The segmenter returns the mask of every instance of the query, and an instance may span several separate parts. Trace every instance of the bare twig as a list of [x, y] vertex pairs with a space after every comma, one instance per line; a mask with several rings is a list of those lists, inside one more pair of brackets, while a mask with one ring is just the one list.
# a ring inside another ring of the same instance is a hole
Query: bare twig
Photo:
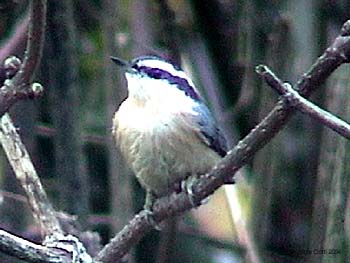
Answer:
[[33, 212], [42, 226], [44, 234], [50, 234], [58, 232], [62, 233], [62, 231], [53, 209], [40, 182], [39, 178], [31, 161], [27, 151], [20, 138], [8, 114], [4, 114], [0, 121], [0, 141], [11, 165], [17, 177], [26, 193]]
[[0, 47], [0, 83], [3, 83], [6, 78], [6, 71], [7, 71], [2, 65], [6, 58], [10, 56], [11, 55], [18, 56], [23, 53], [23, 52], [25, 48], [27, 37], [27, 32], [28, 28], [29, 16], [27, 16], [21, 20], [16, 26], [15, 31], [11, 37]]
[[[82, 139], [84, 143], [89, 144], [93, 144], [105, 146], [108, 144], [106, 136], [99, 135], [90, 133], [84, 133], [86, 134], [82, 134]], [[49, 127], [43, 124], [39, 124], [35, 126], [35, 131], [37, 135], [47, 138], [52, 138], [56, 136], [57, 132], [57, 130], [55, 128]]]
[[[42, 226], [44, 234], [62, 233], [61, 228], [49, 201], [37, 175], [26, 149], [21, 140], [8, 114], [4, 114], [0, 121], [0, 141], [17, 177], [26, 193], [34, 214]], [[17, 71], [12, 79], [7, 79], [4, 86], [0, 90], [0, 110], [6, 110], [18, 99], [43, 92], [40, 84], [31, 84], [36, 68], [40, 61], [43, 44], [46, 16], [46, 0], [33, 0], [31, 3], [30, 22], [28, 34], [27, 48], [25, 54], [24, 62], [20, 65], [15, 57], [5, 60], [5, 69], [9, 67], [7, 65], [13, 65], [11, 70]], [[22, 93], [22, 97], [17, 95]], [[5, 101], [1, 100], [3, 97]]]
[[30, 19], [27, 44], [24, 61], [16, 75], [11, 79], [6, 80], [0, 90], [0, 117], [17, 101], [25, 98], [37, 96], [41, 94], [41, 89], [37, 90], [37, 85], [31, 86], [35, 71], [40, 61], [44, 38], [46, 15], [46, 0], [31, 0], [30, 15]]
[[34, 168], [27, 151], [22, 142], [7, 112], [2, 117], [0, 121], [0, 141], [12, 167], [26, 194], [34, 214], [38, 220], [46, 237], [44, 246], [37, 245], [23, 239], [14, 236], [4, 231], [0, 231], [0, 251], [4, 252], [15, 257], [26, 260], [30, 262], [81, 262], [92, 263], [92, 259], [85, 249], [81, 242], [76, 237], [69, 235], [65, 235], [56, 216], [56, 212], [52, 207], [48, 199]]
[[[293, 112], [293, 108], [287, 104], [280, 100], [271, 112], [243, 139], [231, 150], [225, 158], [196, 184], [193, 184], [193, 196], [198, 200], [202, 200], [209, 196], [225, 182], [225, 179], [232, 177], [254, 154], [264, 146], [285, 126]], [[344, 24], [341, 33], [319, 59], [315, 63], [307, 73], [303, 75], [295, 86], [302, 96], [308, 96], [324, 82], [334, 70], [342, 64], [349, 62], [350, 54], [350, 20]], [[136, 243], [145, 233], [152, 228], [147, 219], [146, 211], [142, 211], [132, 219], [111, 241], [98, 255], [97, 259], [104, 262], [115, 262], [128, 252], [132, 245]], [[173, 194], [156, 202], [154, 208], [154, 217], [156, 222], [160, 222], [166, 218], [176, 215], [192, 208], [190, 199], [186, 193], [182, 192], [178, 194]]]
[[10, 192], [3, 190], [0, 191], [0, 195], [2, 198], [6, 198], [9, 199], [13, 201], [16, 201], [21, 202], [27, 204], [28, 202], [27, 198], [23, 195], [14, 193], [12, 192]]
[[292, 87], [289, 83], [283, 83], [267, 66], [263, 65], [256, 66], [256, 72], [262, 76], [271, 88], [275, 89], [291, 106], [306, 114], [328, 127], [335, 131], [339, 134], [348, 139], [350, 139], [350, 125], [344, 121], [330, 113], [322, 109], [308, 100], [303, 97], [295, 90]]
[[[69, 235], [65, 235], [56, 216], [57, 214], [51, 205], [42, 186], [39, 178], [29, 157], [28, 153], [19, 136], [8, 114], [6, 113], [0, 118], [0, 141], [17, 178], [20, 182], [27, 196], [28, 201], [31, 206], [33, 213], [37, 218], [42, 227], [41, 228], [45, 235], [45, 244], [46, 248], [42, 246], [31, 244], [24, 240], [14, 240], [18, 243], [10, 243], [6, 240], [0, 240], [0, 250], [11, 255], [24, 259], [31, 262], [82, 262], [91, 263], [92, 259], [80, 241], [76, 237]], [[62, 256], [60, 258], [54, 253], [56, 250], [60, 251]], [[8, 244], [12, 244], [13, 248], [9, 247]], [[10, 234], [4, 232], [5, 236]]]
[[44, 41], [44, 35], [46, 23], [46, 0], [32, 0], [31, 3], [31, 7], [30, 20], [28, 34], [28, 40], [23, 63], [19, 71], [16, 75], [13, 80], [15, 88], [19, 91], [22, 89], [28, 89], [32, 82], [35, 73], [40, 61], [42, 53]]
[[[29, 202], [33, 211], [39, 222], [46, 237], [44, 243], [45, 247], [39, 246], [12, 236], [4, 231], [1, 232], [3, 239], [0, 239], [0, 250], [14, 256], [33, 262], [68, 262], [68, 260], [51, 253], [57, 250], [64, 254], [69, 256], [69, 262], [92, 262], [90, 255], [86, 251], [82, 244], [76, 237], [69, 235], [64, 235], [55, 213], [48, 199], [29, 157], [29, 156], [8, 114], [4, 114], [9, 108], [13, 104], [20, 99], [34, 97], [42, 93], [42, 86], [37, 83], [32, 84], [35, 71], [41, 58], [44, 36], [46, 16], [46, 0], [32, 0], [30, 7], [30, 22], [28, 36], [27, 47], [24, 58], [24, 62], [20, 64], [17, 58], [13, 57], [7, 59], [4, 68], [10, 70], [10, 74], [6, 74], [7, 78], [0, 90], [0, 116], [2, 116], [0, 122], [0, 141], [16, 175], [26, 193]], [[42, 258], [42, 256], [51, 256], [54, 258]], [[28, 254], [28, 252], [32, 253], [35, 255]]]

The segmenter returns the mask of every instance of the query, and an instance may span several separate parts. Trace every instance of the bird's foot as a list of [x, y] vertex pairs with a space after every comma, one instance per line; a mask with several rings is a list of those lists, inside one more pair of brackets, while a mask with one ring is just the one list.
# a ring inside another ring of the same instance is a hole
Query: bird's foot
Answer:
[[147, 190], [146, 196], [146, 200], [144, 205], [144, 209], [146, 213], [146, 219], [149, 224], [155, 229], [159, 231], [161, 230], [161, 227], [159, 223], [157, 223], [154, 217], [153, 209], [153, 205], [157, 198], [156, 197], [152, 192], [148, 191]]
[[210, 199], [208, 198], [206, 198], [202, 200], [198, 200], [198, 198], [194, 195], [193, 191], [193, 187], [198, 181], [200, 177], [199, 175], [191, 175], [193, 176], [189, 176], [185, 181], [184, 179], [181, 183], [181, 189], [186, 192], [189, 198], [190, 202], [193, 207], [197, 207], [203, 204], [208, 203], [206, 202]]

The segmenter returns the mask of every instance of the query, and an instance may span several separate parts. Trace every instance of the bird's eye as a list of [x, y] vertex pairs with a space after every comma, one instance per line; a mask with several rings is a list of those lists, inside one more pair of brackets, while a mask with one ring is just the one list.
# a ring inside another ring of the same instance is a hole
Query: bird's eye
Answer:
[[136, 64], [135, 64], [131, 66], [132, 69], [139, 70], [139, 66]]

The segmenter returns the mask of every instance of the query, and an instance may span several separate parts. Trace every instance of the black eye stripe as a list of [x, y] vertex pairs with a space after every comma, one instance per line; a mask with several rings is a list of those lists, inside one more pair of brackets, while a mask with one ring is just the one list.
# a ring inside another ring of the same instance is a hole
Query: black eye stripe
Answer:
[[192, 86], [190, 85], [186, 79], [178, 76], [175, 76], [168, 72], [164, 70], [158, 68], [154, 68], [145, 66], [141, 66], [133, 65], [132, 67], [137, 70], [141, 73], [148, 75], [150, 77], [157, 79], [161, 79], [168, 80], [170, 84], [175, 84], [180, 90], [184, 91], [186, 95], [197, 101], [201, 101], [199, 96]]
[[133, 69], [138, 70], [139, 70], [139, 66], [137, 64], [133, 64], [132, 67]]

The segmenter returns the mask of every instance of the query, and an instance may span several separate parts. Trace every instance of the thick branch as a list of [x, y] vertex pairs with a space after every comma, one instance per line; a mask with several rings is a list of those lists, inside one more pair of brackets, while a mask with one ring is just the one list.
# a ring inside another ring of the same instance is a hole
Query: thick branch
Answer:
[[294, 107], [301, 112], [306, 114], [328, 127], [335, 131], [339, 134], [348, 139], [350, 139], [350, 125], [344, 121], [319, 107], [303, 97], [299, 95], [297, 91], [293, 89], [291, 85], [287, 83], [282, 83], [267, 66], [259, 65], [256, 69], [257, 73], [261, 75], [269, 85], [272, 88], [276, 90], [279, 94], [283, 96], [287, 103]]
[[[293, 113], [293, 109], [281, 100], [280, 100], [268, 116], [261, 121], [249, 134], [234, 147], [223, 160], [206, 175], [193, 186], [193, 191], [194, 197], [198, 200], [202, 200], [210, 195], [223, 184], [226, 179], [233, 176], [253, 155], [270, 141], [286, 124]], [[348, 62], [350, 57], [350, 20], [344, 24], [341, 35], [338, 36], [332, 44], [305, 75], [298, 81], [296, 87], [302, 96], [308, 96], [324, 82], [334, 70], [342, 64]], [[111, 241], [98, 255], [97, 259], [104, 262], [115, 262], [128, 252], [132, 245], [140, 239], [151, 227], [147, 221], [145, 212], [143, 211], [131, 220]], [[184, 192], [177, 194], [172, 194], [170, 198], [167, 198], [157, 201], [154, 207], [154, 216], [156, 221], [159, 222], [171, 216], [173, 216], [192, 208], [190, 200], [186, 194]]]
[[4, 114], [0, 121], [0, 141], [17, 178], [25, 191], [34, 214], [36, 216], [42, 227], [44, 234], [52, 234], [57, 232], [62, 233], [62, 231], [54, 210], [51, 205], [42, 186], [39, 178], [31, 161], [27, 151], [20, 138], [8, 114]]
[[11, 234], [3, 230], [0, 230], [0, 251], [1, 251], [11, 256], [21, 259], [26, 260], [26, 262], [41, 263], [45, 263], [50, 262], [55, 263], [55, 262], [59, 263], [68, 262], [69, 255], [63, 251], [52, 249], [36, 244], [24, 239]]

